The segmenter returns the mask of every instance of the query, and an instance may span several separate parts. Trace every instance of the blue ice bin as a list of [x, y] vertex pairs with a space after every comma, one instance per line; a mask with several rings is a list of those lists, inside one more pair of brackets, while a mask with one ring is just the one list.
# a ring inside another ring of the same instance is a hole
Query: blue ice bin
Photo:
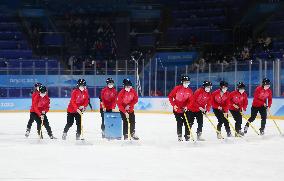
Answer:
[[122, 120], [121, 116], [119, 112], [106, 112], [104, 113], [105, 131], [105, 138], [110, 139], [121, 139], [122, 135]]

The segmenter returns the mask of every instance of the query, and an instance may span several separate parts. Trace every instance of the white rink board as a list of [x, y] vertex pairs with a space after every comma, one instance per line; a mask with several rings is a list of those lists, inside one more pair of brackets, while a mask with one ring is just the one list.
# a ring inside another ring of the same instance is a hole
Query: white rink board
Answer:
[[[172, 109], [173, 109], [167, 97], [143, 97], [139, 98], [138, 102], [135, 106], [135, 110], [138, 111], [142, 112], [163, 113], [172, 113]], [[22, 99], [0, 99], [0, 112], [11, 111], [29, 111], [31, 104], [31, 99], [29, 98], [26, 98]], [[66, 111], [66, 109], [70, 101], [70, 98], [51, 98], [50, 112], [51, 111]], [[271, 113], [275, 116], [282, 116], [284, 120], [284, 99], [282, 98], [273, 98], [273, 103], [271, 109]], [[94, 110], [99, 110], [99, 99], [97, 98], [92, 98], [91, 101]], [[248, 100], [248, 105], [247, 110], [245, 114], [249, 115], [250, 113], [252, 101], [254, 99], [250, 98]], [[90, 110], [89, 106], [86, 110]]]
[[[206, 119], [204, 121], [204, 137], [207, 141], [197, 144], [184, 142], [180, 143], [176, 141], [176, 124], [172, 114], [153, 114], [137, 113], [137, 133], [141, 140], [136, 144], [127, 144], [123, 141], [109, 141], [100, 139], [100, 113], [86, 113], [84, 116], [85, 138], [90, 145], [77, 145], [75, 139], [75, 123], [70, 130], [66, 141], [60, 140], [49, 140], [44, 130], [45, 139], [39, 142], [36, 134], [34, 122], [31, 135], [27, 140], [24, 136], [26, 126], [30, 113], [0, 113], [1, 120], [0, 125], [0, 180], [85, 180], [120, 181], [150, 181], [183, 181], [187, 180], [196, 181], [208, 180], [213, 181], [231, 180], [246, 181], [277, 181], [284, 180], [284, 138], [277, 136], [277, 131], [270, 120], [268, 122], [266, 131], [268, 136], [262, 138], [257, 136], [250, 128], [248, 135], [245, 140], [232, 138], [229, 142], [222, 142], [216, 139], [214, 131]], [[66, 121], [66, 113], [47, 113], [55, 136], [60, 138]], [[284, 129], [284, 121], [278, 121], [279, 125]], [[254, 124], [258, 128], [261, 122], [257, 120]], [[197, 127], [195, 122], [194, 131]]]

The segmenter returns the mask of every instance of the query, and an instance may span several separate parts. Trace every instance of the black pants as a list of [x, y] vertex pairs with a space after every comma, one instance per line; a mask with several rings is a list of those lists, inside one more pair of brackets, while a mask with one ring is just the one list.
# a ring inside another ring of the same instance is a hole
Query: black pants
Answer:
[[81, 135], [81, 115], [78, 113], [69, 113], [68, 111], [67, 116], [67, 123], [64, 129], [64, 133], [67, 133], [70, 128], [74, 123], [74, 119], [76, 120], [77, 130], [77, 134]]
[[226, 132], [229, 133], [230, 133], [230, 126], [228, 121], [225, 117], [223, 111], [218, 109], [213, 109], [213, 111], [215, 115], [218, 120], [217, 130], [221, 132], [222, 125], [224, 124]]
[[[104, 112], [102, 108], [100, 109], [101, 119], [102, 117], [101, 130], [104, 131], [105, 130], [104, 117]], [[112, 109], [106, 109], [106, 112], [112, 112]]]
[[235, 128], [236, 132], [239, 132], [241, 130], [242, 120], [242, 116], [240, 112], [241, 111], [237, 111], [231, 110], [230, 111], [235, 121]]
[[27, 130], [28, 128], [30, 130], [32, 126], [32, 125], [35, 120], [33, 117], [33, 115], [31, 111], [30, 116], [27, 126]]
[[[28, 124], [28, 128], [30, 129], [33, 122], [36, 121], [37, 125], [37, 131], [39, 135], [41, 131], [41, 126], [42, 122], [41, 118], [34, 112], [31, 112], [30, 115], [30, 119]], [[49, 124], [49, 122], [46, 115], [44, 115], [43, 125], [46, 129], [49, 136], [52, 136], [52, 133], [51, 128]]]
[[[184, 124], [185, 127], [185, 134], [184, 136], [190, 135], [189, 129], [185, 118], [184, 113], [178, 113], [174, 111], [173, 113], [174, 113], [177, 124], [177, 135], [182, 135], [182, 128]], [[189, 125], [190, 127], [192, 126], [190, 125]], [[188, 117], [187, 118], [188, 120]]]
[[[253, 107], [252, 105], [251, 110], [251, 116], [248, 120], [249, 122], [253, 122], [254, 121], [256, 117], [258, 112], [260, 113], [261, 117], [261, 129], [264, 130], [265, 128], [267, 116], [267, 108], [265, 106], [259, 107]], [[249, 123], [246, 123], [246, 126], [249, 126]]]
[[[130, 133], [131, 135], [135, 133], [135, 116], [134, 112], [130, 113], [129, 114], [130, 130]], [[122, 112], [120, 112], [122, 120], [123, 120], [123, 134], [124, 136], [128, 135], [128, 122], [126, 117], [124, 113]]]
[[198, 133], [202, 132], [203, 124], [203, 115], [201, 111], [195, 112], [188, 111], [186, 114], [191, 128], [194, 123], [194, 118], [198, 119], [197, 120], [198, 125], [197, 132]]

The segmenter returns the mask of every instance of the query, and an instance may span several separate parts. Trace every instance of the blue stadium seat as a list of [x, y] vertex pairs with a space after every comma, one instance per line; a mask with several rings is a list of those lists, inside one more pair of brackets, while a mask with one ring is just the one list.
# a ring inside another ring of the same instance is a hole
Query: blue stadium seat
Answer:
[[8, 65], [9, 69], [18, 68], [20, 68], [20, 61], [18, 60], [8, 60], [7, 63], [8, 61]]
[[0, 41], [0, 50], [19, 49], [28, 49], [28, 45], [26, 41], [22, 41], [8, 40], [3, 40], [5, 41]]
[[45, 69], [46, 65], [46, 62], [48, 61], [42, 60], [34, 60], [35, 64], [35, 67], [38, 68]]
[[58, 91], [58, 87], [48, 87], [48, 95], [51, 97], [59, 97]]
[[32, 87], [23, 87], [22, 90], [22, 96], [26, 98], [28, 97], [32, 97], [31, 96]]
[[17, 31], [19, 28], [18, 24], [13, 22], [10, 23], [6, 22], [3, 23], [2, 21], [0, 24], [0, 31]]
[[9, 91], [9, 97], [15, 98], [19, 98], [21, 95], [20, 91], [21, 93], [21, 88], [10, 88]]
[[88, 87], [88, 92], [90, 97], [95, 97], [95, 88], [93, 87]]
[[0, 60], [0, 68], [3, 69], [7, 67], [7, 62], [4, 60]]
[[7, 89], [5, 88], [0, 87], [0, 97], [7, 97]]
[[32, 58], [32, 50], [0, 50], [0, 58], [12, 59], [17, 58]]
[[48, 35], [44, 35], [43, 39], [43, 43], [46, 45], [63, 45], [63, 37], [61, 35], [51, 34], [46, 34]]
[[58, 61], [54, 60], [48, 60], [48, 68], [57, 68], [58, 66]]
[[24, 37], [23, 36], [21, 32], [0, 32], [0, 40], [20, 40]]

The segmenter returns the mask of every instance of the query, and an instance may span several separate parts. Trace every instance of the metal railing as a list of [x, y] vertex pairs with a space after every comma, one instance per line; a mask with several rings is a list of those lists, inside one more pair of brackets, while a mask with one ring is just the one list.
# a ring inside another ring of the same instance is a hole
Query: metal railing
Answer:
[[[180, 84], [180, 75], [189, 75], [191, 79], [191, 83], [190, 87], [194, 90], [201, 86], [204, 80], [210, 80], [213, 84], [213, 89], [218, 89], [220, 80], [225, 80], [229, 82], [229, 90], [234, 90], [239, 81], [246, 83], [246, 91], [249, 96], [253, 96], [254, 89], [259, 85], [264, 77], [269, 78], [272, 82], [271, 87], [273, 91], [273, 96], [278, 97], [284, 95], [284, 60], [277, 59], [275, 60], [262, 60], [260, 59], [241, 62], [237, 61], [229, 63], [224, 63], [200, 65], [195, 64], [180, 66], [174, 65], [164, 65], [160, 59], [153, 59], [146, 63], [143, 58], [137, 63], [128, 60], [111, 62], [105, 61], [92, 61], [90, 64], [85, 62], [76, 64], [71, 63], [68, 68], [60, 63], [56, 63], [56, 66], [51, 66], [49, 61], [44, 61], [44, 67], [37, 67], [39, 61], [32, 61], [32, 67], [26, 67], [26, 63], [20, 62], [18, 67], [10, 67], [9, 61], [5, 61], [7, 66], [0, 66], [0, 77], [2, 77], [0, 81], [0, 97], [13, 97], [12, 90], [15, 89], [19, 90], [18, 97], [29, 97], [27, 89], [31, 89], [34, 82], [40, 80], [51, 88], [54, 97], [66, 97], [70, 96], [70, 92], [75, 83], [65, 83], [68, 79], [73, 81], [79, 78], [85, 78], [89, 80], [90, 84], [90, 92], [92, 97], [98, 97], [100, 90], [105, 84], [105, 79], [110, 76], [116, 80], [117, 89], [122, 88], [122, 79], [131, 77], [134, 85], [140, 96], [167, 96], [174, 86]], [[51, 84], [49, 79], [53, 79], [58, 78], [57, 82]]]
[[114, 64], [107, 61], [94, 61], [90, 64], [83, 62], [76, 64], [71, 63], [68, 67], [54, 60], [50, 61], [51, 60], [0, 60], [0, 97], [13, 97], [18, 98], [25, 97], [29, 97], [32, 89], [35, 82], [40, 82], [47, 86], [51, 97], [69, 97], [72, 90], [76, 85], [76, 80], [80, 78], [86, 79], [91, 97], [98, 97], [101, 89], [105, 86], [105, 81], [108, 77], [112, 77], [116, 81], [117, 89], [118, 91], [122, 86], [122, 80], [125, 78], [131, 78], [134, 84], [137, 75], [134, 63], [127, 60], [120, 64], [117, 60]]
[[169, 65], [164, 65], [160, 59], [152, 59], [150, 63], [146, 67], [140, 74], [145, 79], [142, 79], [142, 88], [143, 96], [167, 96], [173, 87], [180, 83], [180, 79], [181, 75], [188, 75], [191, 79], [191, 83], [190, 87], [194, 90], [201, 86], [204, 80], [210, 80], [213, 84], [213, 89], [218, 89], [220, 80], [226, 80], [229, 84], [229, 90], [234, 90], [238, 82], [244, 82], [246, 85], [246, 91], [249, 96], [253, 96], [254, 89], [261, 84], [263, 78], [268, 78], [272, 81], [271, 87], [273, 91], [273, 96], [278, 97], [284, 93], [284, 60], [277, 59], [273, 60], [263, 60], [259, 59], [240, 62], [236, 61], [229, 63], [220, 63], [201, 65], [194, 64], [190, 65], [178, 66], [173, 64]]

